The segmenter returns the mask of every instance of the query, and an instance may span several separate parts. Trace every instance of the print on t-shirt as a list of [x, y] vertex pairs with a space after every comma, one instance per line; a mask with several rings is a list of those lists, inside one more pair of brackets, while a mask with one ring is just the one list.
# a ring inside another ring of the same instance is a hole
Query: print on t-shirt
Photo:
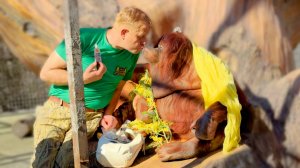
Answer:
[[126, 72], [126, 68], [125, 67], [121, 67], [117, 66], [115, 69], [114, 75], [125, 76]]

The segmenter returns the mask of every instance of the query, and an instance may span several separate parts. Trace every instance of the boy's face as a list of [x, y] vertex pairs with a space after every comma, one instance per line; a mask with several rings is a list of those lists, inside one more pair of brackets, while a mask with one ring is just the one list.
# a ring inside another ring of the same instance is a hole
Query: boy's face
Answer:
[[125, 49], [132, 53], [136, 54], [140, 52], [145, 46], [146, 42], [146, 37], [149, 31], [149, 27], [143, 25], [138, 28], [133, 27], [133, 26], [128, 28], [128, 32], [126, 34], [124, 38], [124, 49]]

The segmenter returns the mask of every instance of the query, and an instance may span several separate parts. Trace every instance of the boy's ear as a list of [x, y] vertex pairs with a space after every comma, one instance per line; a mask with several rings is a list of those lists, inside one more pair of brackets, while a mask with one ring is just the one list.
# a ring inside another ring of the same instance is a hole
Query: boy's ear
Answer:
[[129, 30], [127, 29], [122, 29], [121, 32], [121, 37], [124, 38], [127, 32], [128, 34]]

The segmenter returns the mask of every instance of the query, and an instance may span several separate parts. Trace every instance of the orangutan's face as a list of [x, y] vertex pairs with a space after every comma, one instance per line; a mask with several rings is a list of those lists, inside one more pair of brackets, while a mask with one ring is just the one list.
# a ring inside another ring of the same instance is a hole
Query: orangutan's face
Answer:
[[174, 91], [173, 84], [174, 79], [178, 79], [184, 71], [190, 62], [192, 58], [192, 46], [189, 40], [181, 33], [171, 33], [163, 36], [159, 41], [157, 45], [153, 48], [144, 48], [143, 55], [148, 62], [150, 63], [149, 70], [153, 83], [152, 88], [155, 96], [159, 97], [169, 93], [170, 92]]

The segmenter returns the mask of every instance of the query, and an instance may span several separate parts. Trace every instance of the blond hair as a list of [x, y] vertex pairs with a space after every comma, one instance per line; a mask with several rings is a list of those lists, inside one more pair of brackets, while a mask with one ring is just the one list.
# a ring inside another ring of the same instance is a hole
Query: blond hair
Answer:
[[131, 24], [138, 27], [144, 26], [151, 27], [151, 21], [147, 14], [141, 10], [137, 8], [133, 7], [127, 7], [123, 9], [117, 14], [115, 21], [114, 26], [116, 26], [124, 24]]

